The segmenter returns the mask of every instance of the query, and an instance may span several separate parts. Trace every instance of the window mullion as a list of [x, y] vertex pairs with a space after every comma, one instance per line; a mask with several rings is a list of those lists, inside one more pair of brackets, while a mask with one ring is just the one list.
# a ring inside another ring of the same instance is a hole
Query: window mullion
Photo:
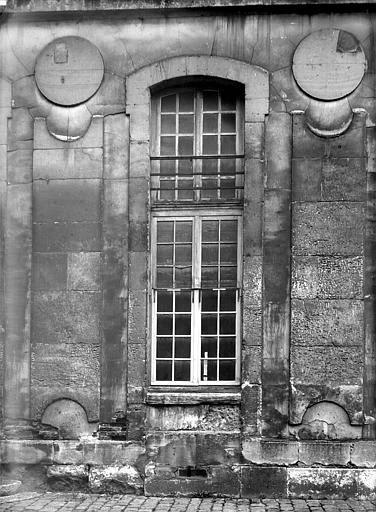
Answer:
[[[202, 91], [196, 91], [195, 112], [195, 156], [202, 156], [202, 118], [203, 102]], [[202, 164], [202, 160], [196, 158], [193, 163], [195, 176], [194, 182], [195, 190], [195, 198], [197, 201], [200, 200], [201, 194], [201, 180]]]

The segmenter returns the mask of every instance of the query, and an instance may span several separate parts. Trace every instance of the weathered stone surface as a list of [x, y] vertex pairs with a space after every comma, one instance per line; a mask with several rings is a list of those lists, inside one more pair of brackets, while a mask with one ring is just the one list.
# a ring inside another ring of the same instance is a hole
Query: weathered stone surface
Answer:
[[147, 422], [149, 427], [154, 430], [164, 430], [168, 431], [181, 430], [204, 430], [229, 431], [231, 430], [238, 431], [240, 427], [239, 407], [232, 405], [208, 405], [200, 405], [192, 406], [186, 405], [182, 406], [148, 407], [147, 412]]
[[100, 181], [95, 179], [91, 180], [82, 180], [71, 179], [67, 180], [53, 180], [49, 182], [39, 181], [33, 183], [33, 220], [36, 222], [98, 221], [100, 217]]
[[103, 150], [100, 148], [67, 148], [65, 149], [53, 149], [35, 150], [33, 154], [33, 174], [34, 180], [39, 179], [52, 180], [56, 179], [87, 178], [102, 178], [102, 166]]
[[21, 488], [22, 482], [18, 480], [9, 480], [11, 481], [4, 480], [6, 481], [2, 480], [0, 482], [0, 497], [7, 496], [17, 493], [20, 488]]
[[359, 425], [363, 424], [363, 393], [362, 386], [358, 385], [348, 385], [336, 384], [326, 385], [326, 380], [325, 383], [317, 384], [310, 384], [294, 382], [290, 394], [290, 424], [301, 424], [307, 408], [324, 401], [332, 402], [342, 407], [348, 416], [352, 425]]
[[41, 419], [41, 423], [49, 425], [58, 429], [59, 439], [77, 439], [85, 435], [90, 435], [95, 429], [96, 431], [95, 425], [89, 425], [87, 418], [86, 412], [82, 406], [73, 400], [62, 399], [55, 401], [46, 408]]
[[242, 467], [241, 472], [241, 494], [242, 498], [258, 498], [261, 496], [265, 496], [269, 498], [283, 497], [287, 496], [287, 468], [272, 467]]
[[[12, 116], [11, 121], [8, 126], [8, 150], [12, 150], [21, 149], [32, 146], [31, 142], [33, 138], [33, 119], [29, 113], [28, 109], [24, 108], [13, 108], [12, 111]], [[29, 140], [31, 144], [24, 144], [28, 142]]]
[[363, 303], [358, 300], [330, 300], [310, 299], [303, 300], [295, 299], [292, 302], [291, 313], [291, 340], [292, 344], [305, 346], [309, 345], [356, 346], [362, 347], [363, 342]]
[[323, 468], [288, 468], [287, 473], [287, 487], [289, 495], [294, 498], [309, 496], [314, 499], [325, 498], [329, 496], [333, 499], [343, 499], [350, 496], [355, 496], [357, 492], [357, 481], [356, 483], [357, 472], [351, 469]]
[[376, 447], [374, 441], [361, 441], [353, 444], [351, 448], [351, 463], [359, 467], [376, 468]]
[[28, 440], [13, 440], [11, 441], [2, 442], [0, 445], [1, 460], [2, 464], [23, 464], [32, 465], [40, 463], [43, 464], [52, 464], [53, 445], [52, 442], [43, 442]]
[[54, 449], [53, 454], [53, 464], [60, 465], [69, 464], [76, 465], [80, 465], [84, 464], [84, 458], [83, 445], [80, 441], [60, 440], [58, 441], [54, 441], [53, 445]]
[[145, 485], [144, 489], [145, 495], [156, 496], [165, 496], [173, 494], [179, 494], [185, 496], [201, 496], [199, 495], [213, 496], [236, 497], [240, 495], [240, 479], [237, 471], [225, 466], [209, 466], [201, 469], [206, 471], [207, 477], [176, 477], [176, 475], [169, 466], [156, 466], [152, 463], [147, 466], [146, 470]]
[[302, 420], [302, 424], [298, 426], [289, 428], [290, 433], [301, 439], [324, 440], [359, 439], [362, 434], [362, 426], [352, 426], [349, 421], [349, 417], [345, 409], [341, 407], [337, 404], [329, 401], [322, 401], [310, 406], [305, 412]]
[[55, 222], [51, 223], [33, 223], [33, 246], [34, 250], [44, 252], [72, 251], [76, 252], [83, 251], [99, 251], [101, 248], [101, 226], [99, 222]]
[[326, 466], [328, 465], [345, 466], [350, 462], [350, 451], [351, 447], [350, 443], [321, 443], [317, 441], [309, 443], [299, 442], [299, 461], [308, 466], [310, 466], [318, 464]]
[[132, 466], [127, 464], [119, 466], [111, 465], [112, 466], [95, 467], [91, 468], [89, 474], [89, 485], [92, 492], [109, 493], [141, 494], [143, 487], [143, 481], [137, 469]]
[[358, 347], [334, 347], [326, 346], [322, 347], [318, 346], [312, 347], [293, 346], [291, 350], [291, 373], [293, 382], [308, 384], [320, 384], [324, 382], [327, 384], [344, 385], [361, 385], [363, 377], [363, 355], [362, 350]]
[[66, 143], [76, 141], [82, 138], [89, 130], [92, 120], [92, 114], [87, 108], [85, 104], [83, 104], [67, 108], [53, 105], [46, 118], [46, 127], [50, 134], [55, 138]]
[[242, 416], [242, 431], [248, 434], [255, 435], [259, 432], [260, 426], [260, 421], [259, 412], [261, 408], [261, 386], [257, 385], [250, 385], [249, 383], [245, 383], [242, 387], [241, 418]]
[[302, 299], [324, 298], [333, 299], [350, 298], [359, 299], [362, 297], [362, 257], [349, 257], [313, 256], [294, 256], [292, 263], [292, 297]]
[[261, 384], [261, 364], [262, 348], [259, 346], [248, 346], [243, 350], [242, 359], [242, 381], [248, 382], [252, 384]]
[[57, 344], [33, 343], [31, 378], [31, 399], [32, 417], [38, 419], [49, 404], [61, 398], [70, 399], [80, 403], [85, 409], [90, 422], [98, 420], [99, 396], [98, 384], [100, 376], [100, 347], [92, 343], [88, 344], [63, 343]]
[[128, 178], [129, 170], [129, 117], [124, 114], [118, 114], [105, 117], [104, 122], [104, 179], [124, 179]]
[[116, 442], [118, 441], [104, 441], [96, 440], [93, 442], [84, 442], [82, 446], [84, 459], [87, 464], [94, 465], [118, 465], [127, 464], [133, 466], [137, 465], [139, 460], [145, 454], [145, 447], [140, 443], [136, 443], [128, 441]]
[[48, 468], [47, 473], [47, 480], [50, 487], [55, 491], [69, 491], [76, 490], [81, 492], [88, 488], [89, 476], [87, 465], [53, 465]]
[[67, 286], [67, 255], [63, 253], [33, 253], [32, 276], [32, 290], [49, 290], [53, 291], [62, 290], [66, 290]]
[[242, 443], [242, 453], [246, 461], [254, 464], [279, 465], [287, 466], [292, 464], [296, 464], [299, 460], [299, 446], [297, 442], [291, 441], [264, 441], [261, 439], [252, 439], [244, 439]]
[[331, 203], [319, 202], [321, 203], [294, 204], [292, 210], [292, 250], [294, 254], [307, 255], [355, 255], [362, 254], [363, 250], [364, 226], [364, 209], [362, 204], [350, 203]]
[[32, 148], [28, 149], [17, 149], [13, 151], [8, 152], [7, 169], [7, 179], [8, 183], [12, 184], [23, 183], [30, 183], [32, 180]]
[[322, 169], [322, 182], [321, 187], [323, 200], [333, 201], [340, 200], [349, 200], [360, 201], [365, 199], [366, 189], [366, 175], [364, 159], [360, 158], [335, 158], [331, 157], [330, 159], [324, 159]]
[[82, 343], [95, 344], [99, 343], [99, 326], [100, 294], [92, 292], [69, 291], [71, 292], [39, 292], [34, 294], [32, 306], [32, 337], [33, 343], [48, 344], [71, 343]]
[[71, 253], [68, 255], [67, 272], [67, 288], [71, 290], [87, 290], [96, 291], [100, 290], [101, 280], [100, 272], [101, 268], [101, 254], [92, 252], [88, 253], [81, 252], [79, 253]]

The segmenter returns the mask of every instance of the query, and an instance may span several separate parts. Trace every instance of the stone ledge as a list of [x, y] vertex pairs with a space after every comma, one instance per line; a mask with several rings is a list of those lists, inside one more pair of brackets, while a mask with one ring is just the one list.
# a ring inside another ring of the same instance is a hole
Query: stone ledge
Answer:
[[163, 405], [185, 405], [208, 404], [240, 404], [241, 398], [240, 392], [216, 392], [212, 393], [192, 392], [175, 392], [177, 393], [166, 391], [147, 391], [145, 402], [148, 404]]
[[0, 11], [5, 10], [10, 13], [58, 12], [69, 11], [100, 11], [159, 10], [195, 9], [233, 7], [237, 8], [241, 7], [284, 6], [326, 6], [335, 5], [336, 7], [344, 5], [353, 6], [359, 4], [372, 6], [374, 4], [368, 0], [322, 0], [240, 0], [236, 1], [220, 0], [174, 0], [167, 2], [164, 0], [129, 0], [125, 2], [120, 2], [117, 0], [102, 0], [91, 4], [84, 0], [66, 0], [63, 4], [57, 0], [53, 1], [45, 2], [45, 0], [26, 0], [21, 3], [14, 0], [0, 0]]

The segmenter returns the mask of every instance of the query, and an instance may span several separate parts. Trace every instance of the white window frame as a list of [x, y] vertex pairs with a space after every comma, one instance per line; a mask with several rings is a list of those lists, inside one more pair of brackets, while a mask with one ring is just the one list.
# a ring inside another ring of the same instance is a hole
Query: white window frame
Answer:
[[[151, 385], [162, 386], [213, 386], [238, 385], [240, 380], [241, 325], [241, 304], [242, 296], [241, 292], [242, 274], [242, 232], [243, 228], [242, 209], [217, 208], [210, 211], [206, 208], [182, 209], [166, 211], [160, 210], [153, 212], [152, 221], [151, 237], [152, 299], [152, 338], [151, 357], [152, 361], [151, 376]], [[230, 381], [220, 380], [211, 381], [207, 380], [201, 380], [201, 322], [200, 299], [201, 289], [200, 285], [201, 267], [201, 221], [214, 218], [227, 220], [234, 219], [238, 220], [237, 249], [237, 289], [236, 312], [236, 338], [235, 363], [235, 379]], [[156, 231], [157, 221], [162, 218], [169, 220], [193, 220], [192, 253], [192, 282], [193, 304], [191, 315], [191, 381], [156, 381], [156, 374], [157, 316], [156, 299], [155, 301], [156, 289], [155, 284], [156, 266], [157, 235]]]

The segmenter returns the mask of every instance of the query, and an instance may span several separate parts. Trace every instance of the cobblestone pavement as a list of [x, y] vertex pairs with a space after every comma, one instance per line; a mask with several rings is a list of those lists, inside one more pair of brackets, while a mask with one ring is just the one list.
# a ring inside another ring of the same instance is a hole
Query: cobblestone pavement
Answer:
[[0, 497], [0, 512], [32, 512], [66, 512], [74, 511], [89, 512], [103, 511], [112, 512], [249, 512], [366, 512], [376, 511], [376, 503], [351, 499], [347, 500], [281, 499], [260, 499], [255, 500], [241, 499], [206, 498], [175, 498], [145, 497], [126, 495], [115, 495], [109, 496], [96, 494], [68, 493], [55, 493], [49, 492], [43, 493], [29, 492], [6, 497]]

